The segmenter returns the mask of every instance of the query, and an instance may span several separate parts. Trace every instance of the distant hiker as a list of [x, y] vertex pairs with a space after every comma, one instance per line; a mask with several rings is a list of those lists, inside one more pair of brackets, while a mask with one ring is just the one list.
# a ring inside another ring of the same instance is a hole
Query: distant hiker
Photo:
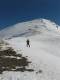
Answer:
[[58, 25], [56, 26], [57, 28], [58, 31]]
[[30, 47], [30, 42], [28, 38], [26, 42], [27, 43], [27, 47]]

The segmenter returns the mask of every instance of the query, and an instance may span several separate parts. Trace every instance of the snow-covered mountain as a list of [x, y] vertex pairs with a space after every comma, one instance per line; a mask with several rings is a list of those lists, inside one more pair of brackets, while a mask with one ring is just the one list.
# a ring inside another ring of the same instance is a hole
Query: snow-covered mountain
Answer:
[[[3, 74], [0, 74], [0, 80], [60, 80], [60, 34], [59, 29], [60, 31], [60, 26], [59, 26], [55, 23], [49, 20], [43, 19], [36, 19], [38, 20], [34, 20], [26, 22], [19, 23], [17, 24], [2, 30], [1, 32], [0, 30], [0, 36], [1, 38], [5, 38], [5, 42], [9, 43], [8, 44], [7, 46], [6, 44], [6, 47], [3, 45], [5, 47], [1, 48], [4, 49], [8, 46], [8, 47], [12, 47], [16, 52], [18, 54], [22, 54], [23, 56], [28, 58], [28, 62], [29, 61], [32, 63], [30, 64], [25, 68], [31, 69], [30, 68], [34, 70], [33, 72], [23, 71], [25, 72], [16, 71], [18, 72], [14, 71], [4, 71]], [[28, 48], [30, 47], [26, 47], [26, 39], [29, 38], [30, 40], [30, 46], [32, 47]], [[6, 39], [6, 38], [10, 38], [11, 39]]]
[[48, 32], [48, 33], [52, 33], [53, 34], [54, 33], [55, 34], [59, 33], [57, 29], [59, 26], [55, 23], [49, 20], [45, 19], [38, 19], [30, 21], [19, 23], [4, 29], [0, 31], [0, 37], [3, 38], [8, 38], [21, 36], [19, 37], [24, 36], [25, 36], [25, 37], [34, 35], [39, 34], [44, 34]]

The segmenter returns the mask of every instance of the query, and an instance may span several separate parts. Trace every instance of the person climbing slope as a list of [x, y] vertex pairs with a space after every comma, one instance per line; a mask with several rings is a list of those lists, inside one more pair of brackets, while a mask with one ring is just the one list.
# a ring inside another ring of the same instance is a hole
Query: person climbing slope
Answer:
[[30, 42], [28, 38], [26, 42], [27, 43], [27, 47], [30, 47]]

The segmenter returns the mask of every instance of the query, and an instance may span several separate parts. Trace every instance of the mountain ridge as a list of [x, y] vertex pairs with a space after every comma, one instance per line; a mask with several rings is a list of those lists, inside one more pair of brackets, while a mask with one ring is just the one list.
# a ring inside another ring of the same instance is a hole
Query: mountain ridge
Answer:
[[40, 34], [46, 32], [58, 32], [58, 33], [60, 32], [56, 30], [59, 28], [59, 27], [60, 26], [55, 23], [49, 20], [45, 19], [37, 19], [29, 21], [16, 24], [10, 27], [8, 27], [0, 31], [0, 37], [3, 38], [8, 38], [18, 36], [26, 36], [24, 37], [31, 36], [36, 34]]

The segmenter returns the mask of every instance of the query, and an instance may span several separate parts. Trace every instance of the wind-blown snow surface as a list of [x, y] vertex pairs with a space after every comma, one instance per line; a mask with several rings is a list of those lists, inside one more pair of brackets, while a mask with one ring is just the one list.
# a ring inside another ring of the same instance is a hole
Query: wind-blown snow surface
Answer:
[[[23, 32], [26, 31], [26, 28], [28, 31], [32, 29], [31, 28], [35, 30], [35, 32], [38, 31], [38, 33], [33, 33], [37, 35], [33, 35], [32, 36], [33, 32], [27, 32], [30, 34], [26, 37], [27, 34], [25, 34], [22, 38], [20, 34], [20, 36], [21, 37], [12, 37], [12, 39], [6, 40], [10, 45], [10, 46], [14, 48], [14, 50], [18, 53], [22, 53], [23, 55], [24, 56], [29, 56], [27, 57], [28, 59], [28, 60], [32, 62], [28, 67], [29, 68], [31, 68], [35, 70], [32, 72], [8, 72], [8, 71], [3, 73], [3, 74], [0, 75], [0, 80], [60, 80], [60, 33], [56, 28], [56, 24], [51, 22], [47, 20], [43, 20], [44, 24], [44, 26], [42, 22], [38, 20], [34, 20], [32, 24], [32, 22], [27, 23], [29, 22], [18, 24], [21, 25], [25, 24], [23, 25], [25, 25], [25, 29], [23, 26], [22, 27], [21, 31], [22, 30], [20, 33], [23, 31]], [[14, 36], [15, 34], [15, 33], [16, 32], [16, 33], [17, 35], [18, 30], [17, 31], [16, 31], [15, 31], [14, 30], [14, 27], [13, 28], [9, 29], [11, 30], [7, 29], [6, 28], [7, 32], [5, 31], [3, 29], [2, 33], [4, 31], [5, 35], [7, 35], [6, 37], [8, 37], [7, 33], [10, 35], [10, 34], [9, 30], [10, 31], [12, 32], [10, 37], [13, 36]], [[29, 48], [30, 47], [26, 47], [26, 39], [28, 38], [30, 39], [30, 43], [31, 47]], [[27, 28], [27, 25], [29, 25], [29, 23], [31, 27]], [[18, 28], [17, 28], [18, 26], [16, 27], [17, 29], [20, 29]], [[14, 35], [13, 35], [13, 31], [14, 31], [14, 33]], [[35, 25], [40, 25], [38, 26]], [[31, 26], [32, 25], [34, 26]]]
[[[21, 36], [27, 37], [25, 36], [31, 36], [37, 34], [42, 34], [46, 32], [51, 32], [49, 33], [55, 32], [57, 34], [58, 33], [60, 29], [58, 27], [59, 27], [57, 24], [49, 20], [43, 19], [38, 19], [30, 21], [19, 23], [17, 24], [4, 29], [0, 31], [0, 38], [9, 38]], [[57, 27], [58, 28], [58, 32], [57, 29]]]

